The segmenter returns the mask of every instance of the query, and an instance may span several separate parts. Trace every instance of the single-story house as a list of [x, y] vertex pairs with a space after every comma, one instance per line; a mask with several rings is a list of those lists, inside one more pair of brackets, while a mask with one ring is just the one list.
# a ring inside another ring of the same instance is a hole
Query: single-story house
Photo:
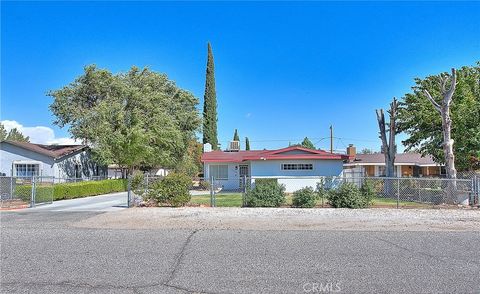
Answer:
[[[435, 162], [431, 156], [423, 156], [418, 153], [398, 153], [395, 157], [395, 174], [399, 177], [439, 177], [446, 174], [443, 166]], [[351, 145], [347, 147], [348, 161], [344, 163], [345, 175], [360, 176], [369, 176], [374, 177], [381, 176], [385, 176], [385, 156], [383, 153], [363, 154], [356, 154], [355, 146]]]
[[[108, 166], [108, 170], [107, 174], [109, 179], [115, 179], [124, 178], [128, 175], [126, 175], [127, 171], [126, 170], [121, 168], [118, 164], [111, 164], [109, 165]], [[153, 176], [162, 177], [168, 175], [170, 172], [170, 170], [165, 168], [153, 168], [144, 173], [150, 175], [148, 176]]]
[[79, 178], [102, 177], [106, 176], [106, 167], [95, 163], [92, 159], [89, 147], [85, 145], [51, 145], [35, 144], [27, 142], [5, 141], [0, 141], [0, 174], [10, 176], [26, 177], [39, 176], [61, 178]]
[[343, 161], [348, 159], [348, 155], [331, 153], [321, 150], [313, 150], [297, 146], [293, 146], [286, 148], [276, 150], [228, 151], [211, 151], [210, 147], [204, 148], [204, 152], [201, 159], [204, 165], [204, 176], [207, 181], [211, 181], [213, 176], [216, 186], [218, 184], [226, 190], [230, 190], [241, 189], [244, 177], [246, 177], [253, 182], [259, 178], [277, 178], [279, 183], [285, 184], [286, 192], [291, 192], [310, 185], [314, 188], [319, 180], [318, 176], [341, 176], [343, 168]]

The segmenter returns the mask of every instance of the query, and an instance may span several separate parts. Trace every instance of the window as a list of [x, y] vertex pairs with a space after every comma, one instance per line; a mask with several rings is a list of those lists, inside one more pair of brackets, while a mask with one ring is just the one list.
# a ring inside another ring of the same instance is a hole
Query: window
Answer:
[[378, 166], [379, 174], [379, 176], [386, 176], [386, 167], [384, 166]]
[[310, 164], [282, 164], [281, 167], [282, 170], [313, 170], [313, 164], [309, 163]]
[[228, 179], [228, 165], [210, 165], [209, 169], [209, 173], [210, 177], [214, 177], [216, 179]]
[[38, 176], [39, 174], [39, 164], [15, 164], [15, 176], [22, 177], [27, 177]]
[[81, 167], [79, 164], [75, 164], [74, 169], [75, 174], [75, 178], [82, 178], [82, 174]]

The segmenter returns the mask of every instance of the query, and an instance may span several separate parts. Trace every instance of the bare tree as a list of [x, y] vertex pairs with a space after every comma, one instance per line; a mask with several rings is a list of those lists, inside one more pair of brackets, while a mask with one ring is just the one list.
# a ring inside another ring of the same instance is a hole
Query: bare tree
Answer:
[[390, 105], [390, 110], [388, 111], [390, 118], [389, 129], [388, 133], [389, 133], [388, 143], [387, 140], [387, 135], [385, 119], [383, 109], [377, 109], [376, 111], [379, 128], [380, 138], [382, 142], [382, 146], [383, 152], [385, 156], [386, 172], [387, 177], [395, 177], [395, 166], [394, 168], [396, 150], [395, 137], [397, 128], [396, 123], [397, 114], [398, 108], [398, 102], [395, 97]]
[[454, 141], [451, 136], [451, 131], [452, 121], [450, 115], [450, 106], [452, 102], [453, 95], [455, 91], [456, 83], [456, 72], [453, 67], [451, 70], [451, 83], [449, 89], [447, 89], [447, 84], [449, 79], [449, 75], [442, 75], [441, 80], [441, 91], [442, 99], [441, 104], [438, 104], [428, 91], [426, 88], [424, 91], [427, 97], [434, 107], [437, 112], [441, 115], [442, 121], [442, 129], [444, 141], [443, 146], [445, 162], [447, 177], [452, 179], [456, 179], [455, 159], [454, 155], [453, 148]]

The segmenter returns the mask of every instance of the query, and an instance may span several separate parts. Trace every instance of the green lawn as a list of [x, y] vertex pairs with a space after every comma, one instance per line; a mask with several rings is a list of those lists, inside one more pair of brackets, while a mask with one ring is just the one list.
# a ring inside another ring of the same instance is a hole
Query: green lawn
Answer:
[[[219, 207], [241, 207], [242, 205], [242, 194], [240, 193], [225, 193], [223, 194], [217, 194], [216, 197], [216, 206]], [[190, 203], [195, 204], [207, 205], [208, 206], [210, 205], [211, 199], [209, 194], [205, 195], [196, 195], [191, 197], [191, 199]]]
[[[242, 207], [242, 193], [222, 193], [216, 195], [216, 207]], [[398, 205], [396, 199], [382, 198], [375, 198], [372, 207], [390, 207], [394, 208]], [[191, 197], [190, 204], [197, 204], [209, 206], [210, 204], [210, 197], [209, 193], [204, 195], [196, 195]], [[412, 202], [404, 201], [399, 202], [400, 207], [424, 208], [430, 206], [429, 204]], [[286, 201], [286, 205], [289, 206], [292, 204], [292, 196], [287, 194]], [[321, 200], [319, 200], [317, 205], [321, 205]], [[325, 200], [325, 204], [327, 204], [327, 200]]]

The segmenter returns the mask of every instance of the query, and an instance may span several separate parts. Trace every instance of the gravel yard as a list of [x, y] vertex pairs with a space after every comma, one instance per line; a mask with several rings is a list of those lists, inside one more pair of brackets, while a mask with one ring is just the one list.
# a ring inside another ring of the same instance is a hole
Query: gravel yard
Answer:
[[214, 208], [186, 207], [184, 208], [134, 208], [126, 210], [101, 214], [74, 224], [76, 227], [95, 228], [130, 229], [192, 229], [196, 230], [209, 229], [264, 230], [346, 230], [369, 231], [480, 231], [480, 210], [462, 209], [359, 209], [333, 209], [329, 208], [319, 209], [267, 208]]

